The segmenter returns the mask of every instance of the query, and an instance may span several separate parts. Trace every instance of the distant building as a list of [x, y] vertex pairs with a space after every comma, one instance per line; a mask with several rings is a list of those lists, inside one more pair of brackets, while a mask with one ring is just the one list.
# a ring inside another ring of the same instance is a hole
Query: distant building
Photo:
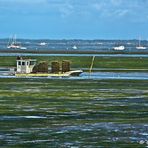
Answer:
[[33, 68], [36, 64], [36, 59], [18, 59], [17, 62], [17, 73], [31, 73], [32, 72]]

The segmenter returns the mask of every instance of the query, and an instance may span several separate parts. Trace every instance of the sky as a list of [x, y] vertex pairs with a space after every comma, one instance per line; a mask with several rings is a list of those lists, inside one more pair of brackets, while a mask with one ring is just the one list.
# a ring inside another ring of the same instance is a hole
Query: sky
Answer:
[[18, 38], [47, 39], [135, 39], [140, 37], [143, 39], [148, 39], [148, 0], [0, 0], [0, 38], [7, 38], [12, 35], [16, 34]]

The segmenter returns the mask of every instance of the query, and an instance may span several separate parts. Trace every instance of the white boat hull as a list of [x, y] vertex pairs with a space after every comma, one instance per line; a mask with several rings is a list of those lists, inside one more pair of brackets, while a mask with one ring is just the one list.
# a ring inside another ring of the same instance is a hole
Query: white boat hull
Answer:
[[120, 51], [124, 50], [126, 48], [123, 46], [120, 46], [112, 48], [115, 50], [119, 50]]
[[141, 46], [135, 48], [138, 49], [143, 50], [148, 48]]

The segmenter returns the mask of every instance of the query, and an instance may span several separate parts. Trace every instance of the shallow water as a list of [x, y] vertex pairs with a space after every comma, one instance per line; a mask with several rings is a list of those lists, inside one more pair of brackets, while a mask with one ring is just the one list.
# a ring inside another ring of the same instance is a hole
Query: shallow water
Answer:
[[[106, 80], [104, 79], [109, 80], [107, 79], [122, 80], [148, 80], [148, 72], [93, 72], [91, 73], [85, 72], [80, 75], [81, 76], [75, 77], [70, 77], [72, 76], [68, 77], [46, 77], [46, 79], [63, 79], [67, 80], [65, 79], [79, 80], [83, 79], [84, 80]], [[15, 76], [11, 75], [10, 74], [10, 73], [6, 71], [7, 72], [3, 71], [0, 71], [0, 78], [16, 78]], [[31, 78], [38, 79], [45, 79], [42, 77], [33, 77]]]
[[0, 53], [0, 56], [23, 56], [21, 57], [26, 56], [48, 56], [50, 57], [57, 56], [61, 57], [60, 56], [62, 57], [63, 56], [67, 57], [65, 56], [69, 57], [67, 56], [80, 57], [88, 57], [92, 56], [101, 57], [134, 57], [132, 58], [137, 57], [142, 57], [140, 58], [144, 57], [148, 57], [148, 54], [38, 54], [32, 53], [34, 54], [30, 53]]
[[148, 146], [147, 142], [148, 138], [148, 80], [86, 80], [52, 79], [48, 79], [44, 78], [40, 79], [36, 78], [22, 79], [8, 78], [10, 79], [0, 79], [0, 145], [4, 147], [72, 147], [144, 147]]
[[147, 72], [143, 73], [145, 72], [94, 72], [90, 74], [89, 73], [85, 73], [81, 74], [81, 77], [84, 79], [120, 79], [118, 80], [122, 79], [120, 80], [125, 79], [140, 80], [148, 80], [148, 74]]
[[[148, 51], [148, 41], [141, 41], [141, 45], [146, 47], [147, 49], [145, 50], [137, 50], [136, 47], [138, 46], [139, 42], [138, 40], [47, 40], [44, 39], [40, 40], [41, 39], [37, 40], [22, 39], [18, 39], [17, 42], [22, 45], [21, 46], [25, 47], [30, 50], [35, 50], [40, 51], [44, 49], [45, 50], [53, 50], [58, 51], [63, 50], [70, 51], [68, 50], [81, 51], [90, 51], [109, 52], [117, 52], [112, 49], [115, 47], [121, 45], [125, 46], [125, 50], [122, 52], [146, 52]], [[9, 39], [0, 39], [0, 49], [7, 50], [7, 47]], [[41, 46], [40, 44], [41, 42], [45, 42], [48, 43], [44, 46]], [[77, 48], [72, 48], [75, 46]]]

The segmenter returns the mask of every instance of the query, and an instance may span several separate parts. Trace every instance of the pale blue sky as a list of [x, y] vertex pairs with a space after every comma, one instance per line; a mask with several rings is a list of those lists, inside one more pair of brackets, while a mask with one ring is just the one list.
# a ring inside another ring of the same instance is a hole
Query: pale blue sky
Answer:
[[8, 37], [13, 34], [17, 34], [18, 38], [36, 38], [59, 39], [132, 39], [137, 38], [140, 36], [144, 39], [148, 39], [148, 0], [0, 0], [0, 38]]

